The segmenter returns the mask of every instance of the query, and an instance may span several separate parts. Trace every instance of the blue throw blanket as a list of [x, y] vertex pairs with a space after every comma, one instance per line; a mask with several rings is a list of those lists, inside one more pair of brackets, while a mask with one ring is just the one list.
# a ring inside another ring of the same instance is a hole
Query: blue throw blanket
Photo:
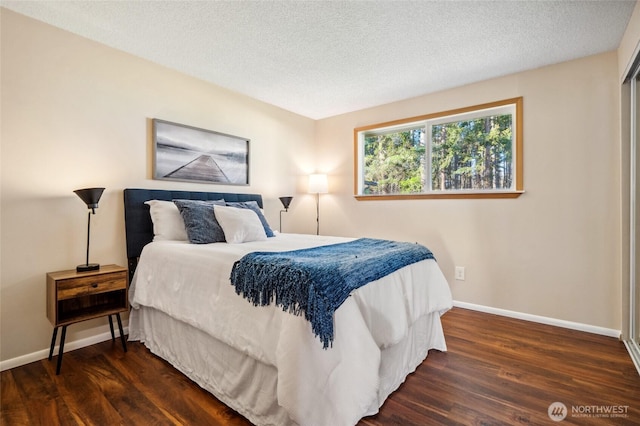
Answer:
[[425, 247], [418, 244], [364, 238], [349, 242], [285, 252], [254, 252], [246, 255], [234, 264], [230, 278], [237, 294], [242, 295], [256, 306], [270, 304], [274, 301], [285, 310], [304, 317], [312, 324], [312, 329], [322, 342], [325, 349], [333, 342], [333, 315], [335, 311], [354, 290], [368, 283], [379, 279], [403, 267], [425, 259], [434, 259], [433, 254]]

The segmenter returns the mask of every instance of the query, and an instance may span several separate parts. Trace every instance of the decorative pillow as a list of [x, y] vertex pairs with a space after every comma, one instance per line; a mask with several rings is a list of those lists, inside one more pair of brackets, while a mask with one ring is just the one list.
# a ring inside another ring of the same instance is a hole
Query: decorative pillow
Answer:
[[216, 219], [213, 209], [214, 205], [225, 206], [224, 200], [207, 201], [199, 200], [173, 200], [178, 209], [183, 219], [189, 242], [193, 244], [205, 244], [225, 241], [225, 236], [223, 231]]
[[172, 201], [154, 200], [150, 200], [145, 202], [150, 208], [150, 215], [152, 220], [154, 233], [154, 241], [170, 240], [173, 241], [188, 241], [188, 238], [183, 219], [176, 205]]
[[225, 205], [238, 208], [249, 209], [253, 211], [257, 214], [259, 219], [264, 228], [265, 234], [266, 232], [267, 237], [274, 237], [275, 235], [270, 227], [259, 206], [256, 201], [249, 201], [245, 202], [227, 202]]
[[257, 215], [250, 209], [245, 209], [233, 207], [227, 207], [216, 205], [214, 211], [216, 218], [223, 230], [227, 243], [235, 244], [254, 241], [266, 240], [267, 236], [263, 226]]

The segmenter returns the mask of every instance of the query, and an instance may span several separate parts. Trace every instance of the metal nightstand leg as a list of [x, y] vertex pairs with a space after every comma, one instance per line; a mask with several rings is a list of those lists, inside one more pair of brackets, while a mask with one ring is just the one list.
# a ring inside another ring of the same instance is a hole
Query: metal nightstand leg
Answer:
[[123, 331], [123, 329], [120, 315], [121, 314], [117, 313], [116, 316], [118, 324], [120, 335], [121, 341], [123, 346], [124, 352], [127, 352], [127, 349], [125, 337]]
[[115, 341], [115, 336], [113, 322], [112, 317], [110, 314], [108, 317], [109, 323], [112, 339], [112, 341]]
[[59, 375], [61, 367], [62, 361], [64, 344], [66, 335], [67, 325], [64, 325], [62, 328], [61, 340], [60, 343], [58, 357], [57, 367], [56, 371], [56, 375]]
[[53, 332], [48, 360], [51, 361], [52, 359], [54, 348], [57, 336], [58, 327], [54, 327]]

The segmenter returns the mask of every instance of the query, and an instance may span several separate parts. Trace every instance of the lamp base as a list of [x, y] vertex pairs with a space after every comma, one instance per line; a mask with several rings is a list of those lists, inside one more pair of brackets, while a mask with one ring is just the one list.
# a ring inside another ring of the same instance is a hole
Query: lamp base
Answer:
[[79, 265], [76, 267], [76, 271], [79, 272], [85, 272], [98, 270], [100, 269], [100, 265], [95, 263], [91, 263], [89, 264], [85, 264]]

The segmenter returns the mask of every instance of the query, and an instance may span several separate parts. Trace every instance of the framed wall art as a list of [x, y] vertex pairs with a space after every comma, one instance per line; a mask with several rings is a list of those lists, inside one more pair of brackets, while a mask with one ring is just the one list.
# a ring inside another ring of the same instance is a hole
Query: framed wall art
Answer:
[[249, 185], [249, 139], [157, 119], [152, 119], [154, 160], [153, 167], [153, 179], [188, 181], [233, 185]]

